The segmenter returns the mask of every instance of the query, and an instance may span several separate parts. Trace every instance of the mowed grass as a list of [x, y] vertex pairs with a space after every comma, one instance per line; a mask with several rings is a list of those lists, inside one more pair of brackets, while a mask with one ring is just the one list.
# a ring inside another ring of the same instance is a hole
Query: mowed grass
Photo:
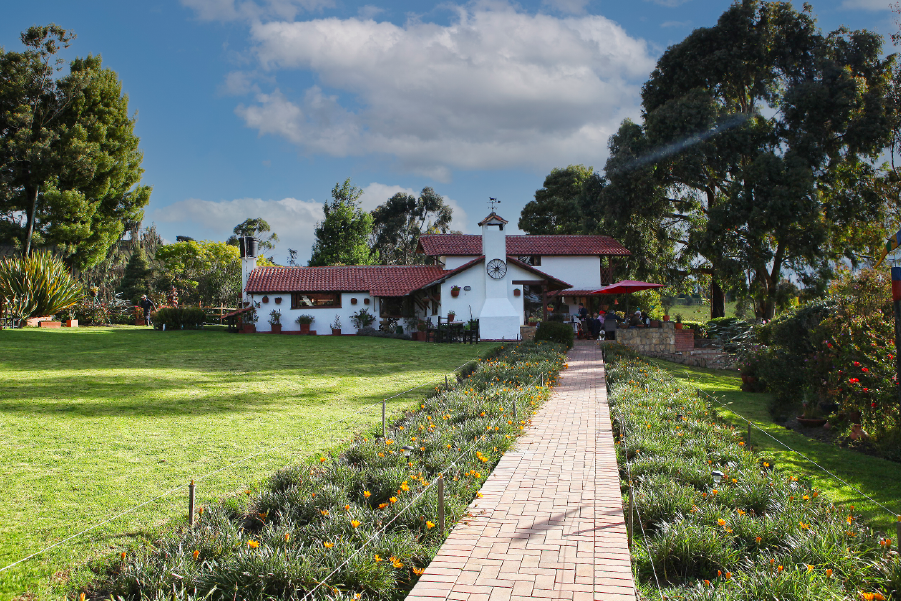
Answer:
[[[131, 512], [0, 574], [0, 598], [8, 599], [29, 591], [44, 597], [56, 596], [48, 584], [86, 578], [85, 560], [119, 552], [147, 540], [187, 514], [187, 482], [196, 478], [198, 504], [247, 489], [279, 468], [313, 454], [333, 451], [354, 432], [381, 422], [381, 400], [415, 386], [443, 384], [445, 375], [494, 345], [440, 345], [362, 337], [235, 335], [221, 331], [159, 332], [144, 328], [85, 328], [68, 330], [5, 330], [0, 333], [0, 458], [3, 484], [0, 499], [0, 563], [2, 567], [135, 507]], [[389, 417], [399, 415], [425, 393], [422, 388], [387, 402]]]
[[[659, 360], [650, 360], [656, 365], [665, 369], [686, 385], [695, 387], [715, 397], [719, 404], [713, 403], [719, 415], [746, 433], [747, 419], [752, 422], [751, 443], [755, 450], [774, 457], [776, 465], [785, 470], [806, 476], [834, 502], [853, 506], [865, 517], [868, 524], [894, 538], [896, 514], [901, 514], [901, 464], [867, 455], [815, 440], [774, 423], [767, 407], [773, 398], [768, 393], [742, 393], [740, 376], [735, 371], [695, 368]], [[799, 452], [847, 483], [846, 485], [785, 446]]]

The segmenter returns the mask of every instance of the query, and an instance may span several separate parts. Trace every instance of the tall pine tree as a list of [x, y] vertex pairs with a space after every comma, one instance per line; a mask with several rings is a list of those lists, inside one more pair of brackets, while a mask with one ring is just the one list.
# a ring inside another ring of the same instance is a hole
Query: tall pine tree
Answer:
[[378, 263], [378, 252], [371, 250], [368, 242], [372, 231], [373, 220], [371, 215], [360, 208], [359, 199], [363, 191], [351, 185], [349, 177], [343, 184], [337, 184], [332, 191], [332, 199], [324, 204], [325, 219], [318, 224], [315, 230], [315, 240], [308, 266], [353, 265], [369, 265]]

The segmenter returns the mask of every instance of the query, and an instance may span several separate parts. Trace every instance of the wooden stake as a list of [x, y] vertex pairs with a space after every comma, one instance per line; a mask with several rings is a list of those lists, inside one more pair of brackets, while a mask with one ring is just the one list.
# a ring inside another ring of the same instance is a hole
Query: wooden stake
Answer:
[[382, 435], [384, 439], [386, 436], [386, 402], [383, 398], [382, 405]]
[[449, 390], [449, 386], [448, 379], [447, 375], [445, 375], [445, 389], [448, 390]]
[[751, 430], [752, 426], [750, 421], [748, 421], [748, 422], [747, 445], [749, 450], [751, 449]]
[[516, 401], [514, 397], [513, 402], [513, 416], [515, 422], [517, 415]]
[[896, 523], [896, 549], [901, 549], [901, 516], [898, 516]]
[[188, 518], [189, 526], [193, 526], [194, 522], [195, 504], [195, 485], [194, 480], [191, 480], [189, 487], [189, 513]]
[[440, 474], [438, 482], [438, 516], [440, 532], [444, 535], [445, 531], [445, 514], [444, 491], [444, 485], [443, 474]]
[[630, 483], [629, 490], [629, 513], [627, 529], [628, 539], [628, 545], [631, 550], [633, 540], [634, 512], [633, 507], [634, 503], [633, 494], [633, 489]]

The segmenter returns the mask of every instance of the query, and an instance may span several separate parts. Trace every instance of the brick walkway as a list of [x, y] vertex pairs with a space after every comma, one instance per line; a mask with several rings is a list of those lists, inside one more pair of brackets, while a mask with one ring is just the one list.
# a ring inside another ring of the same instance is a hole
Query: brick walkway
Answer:
[[547, 404], [536, 414], [530, 427], [511, 452], [505, 454], [481, 490], [484, 498], [476, 499], [468, 510], [474, 516], [457, 525], [408, 597], [406, 601], [433, 601], [443, 599], [466, 601], [498, 601], [527, 599], [634, 600], [635, 596], [606, 392], [605, 372], [599, 349], [593, 344], [578, 344], [568, 355], [568, 365]]

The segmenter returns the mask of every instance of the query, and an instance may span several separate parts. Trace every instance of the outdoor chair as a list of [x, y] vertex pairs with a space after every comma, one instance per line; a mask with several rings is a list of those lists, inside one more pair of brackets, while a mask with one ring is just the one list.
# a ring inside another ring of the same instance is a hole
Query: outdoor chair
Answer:
[[467, 340], [470, 344], [479, 343], [479, 319], [472, 319], [468, 321], [469, 329], [463, 329], [462, 342], [466, 344]]
[[618, 323], [615, 319], [611, 318], [605, 318], [604, 324], [605, 340], [616, 340], [616, 331], [618, 327]]

